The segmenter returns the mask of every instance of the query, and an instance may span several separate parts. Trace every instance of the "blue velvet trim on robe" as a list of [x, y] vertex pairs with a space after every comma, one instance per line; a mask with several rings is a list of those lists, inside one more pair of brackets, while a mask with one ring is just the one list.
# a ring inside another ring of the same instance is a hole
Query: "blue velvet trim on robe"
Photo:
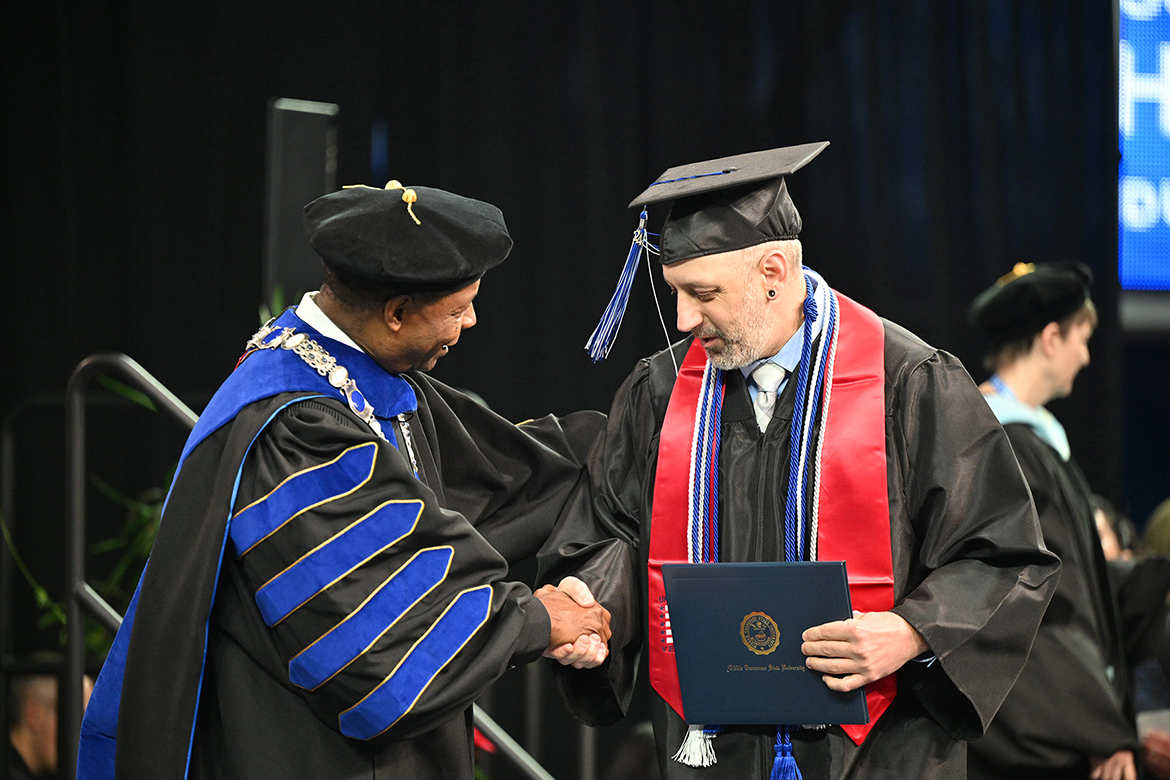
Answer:
[[437, 674], [444, 668], [486, 622], [490, 614], [492, 595], [491, 585], [486, 585], [463, 591], [407, 654], [383, 682], [353, 707], [340, 714], [339, 722], [341, 734], [366, 741], [388, 730], [411, 709]]
[[414, 606], [446, 578], [453, 555], [452, 546], [422, 549], [388, 578], [358, 607], [339, 623], [290, 661], [289, 668], [290, 682], [302, 688], [314, 691], [366, 652]]
[[[292, 351], [279, 349], [260, 351], [247, 359], [226, 379], [204, 410], [183, 449], [175, 475], [177, 480], [187, 456], [205, 439], [237, 416], [245, 406], [285, 392], [317, 392], [336, 399], [342, 394]], [[120, 701], [126, 656], [139, 594], [137, 589], [98, 680], [83, 720], [78, 761], [78, 780], [113, 780]], [[345, 367], [375, 409], [376, 417], [385, 420], [417, 410], [418, 404], [412, 386], [400, 376], [388, 373], [362, 352], [323, 336], [289, 310], [279, 317], [276, 324], [285, 327], [293, 327], [317, 341]], [[225, 525], [230, 526], [230, 506], [225, 509]], [[163, 509], [164, 518], [170, 495], [169, 490]], [[294, 400], [300, 401], [321, 396], [305, 396]], [[388, 437], [392, 446], [397, 446], [394, 437]], [[192, 711], [192, 736], [195, 716]]]
[[[84, 715], [80, 734], [77, 767], [77, 780], [114, 780], [116, 761], [116, 738], [126, 660], [143, 579], [146, 571], [145, 567], [135, 592], [100, 673]], [[243, 463], [256, 440], [267, 426], [279, 413], [292, 404], [321, 397], [317, 395], [306, 395], [289, 401], [277, 408], [257, 430], [245, 451], [237, 470], [229, 507], [234, 504], [243, 470]], [[231, 520], [230, 515], [225, 518], [223, 535], [216, 566], [216, 582], [230, 530]], [[196, 723], [195, 716], [202, 691], [201, 686], [196, 699], [188, 745], [188, 757], [184, 777], [189, 769], [191, 751]], [[205, 616], [203, 660], [200, 670], [200, 678], [206, 662], [207, 633]], [[173, 481], [167, 499], [175, 487]]]
[[424, 502], [417, 500], [387, 502], [348, 526], [307, 553], [259, 589], [255, 597], [263, 618], [268, 626], [274, 626], [308, 601], [350, 573], [412, 532], [424, 507]]
[[[344, 395], [293, 351], [279, 348], [272, 350], [258, 350], [245, 359], [217, 391], [201, 415], [184, 448], [180, 464], [201, 441], [237, 416], [240, 410], [254, 402], [285, 392], [304, 391], [318, 392], [330, 398], [344, 400]], [[418, 404], [412, 387], [402, 376], [388, 373], [365, 353], [320, 334], [289, 309], [274, 322], [277, 326], [293, 328], [317, 342], [333, 356], [355, 382], [368, 402], [374, 406], [375, 416], [382, 420], [389, 420], [399, 415], [417, 410]], [[388, 436], [390, 443], [396, 447], [395, 437]]]
[[231, 537], [240, 558], [257, 544], [303, 513], [328, 502], [352, 493], [369, 480], [373, 473], [377, 450], [376, 442], [368, 442], [348, 448], [333, 460], [298, 472], [287, 478], [267, 495], [239, 511], [231, 520]]
[[115, 773], [116, 736], [124, 669], [133, 619], [141, 589], [141, 578], [103, 665], [101, 673], [96, 681], [88, 704], [85, 710], [79, 741], [79, 755], [77, 765], [77, 780], [113, 780]]

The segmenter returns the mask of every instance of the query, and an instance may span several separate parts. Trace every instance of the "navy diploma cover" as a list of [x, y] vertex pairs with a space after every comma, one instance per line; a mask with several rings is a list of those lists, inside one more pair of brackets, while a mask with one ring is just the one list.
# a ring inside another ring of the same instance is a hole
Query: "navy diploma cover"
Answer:
[[865, 724], [868, 717], [863, 688], [845, 693], [832, 691], [823, 682], [821, 673], [807, 668], [800, 649], [802, 632], [813, 626], [851, 617], [852, 613], [844, 561], [662, 564], [669, 618], [660, 629], [670, 633], [674, 648], [686, 721], [691, 724], [741, 725], [746, 724]]

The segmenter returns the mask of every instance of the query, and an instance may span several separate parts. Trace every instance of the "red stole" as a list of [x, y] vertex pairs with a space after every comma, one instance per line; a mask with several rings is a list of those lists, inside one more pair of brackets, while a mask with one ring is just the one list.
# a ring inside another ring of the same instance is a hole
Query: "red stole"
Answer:
[[[885, 444], [884, 329], [876, 314], [837, 292], [840, 313], [838, 342], [832, 370], [830, 392], [821, 453], [821, 483], [818, 497], [818, 560], [846, 560], [853, 608], [862, 612], [887, 611], [895, 605], [890, 535]], [[661, 572], [662, 563], [688, 562], [687, 535], [691, 448], [706, 356], [698, 341], [691, 344], [675, 383], [660, 436], [653, 503], [648, 568], [649, 591], [648, 640], [650, 681], [657, 692], [685, 721]], [[860, 744], [896, 695], [896, 681], [893, 675], [866, 686], [869, 724], [841, 726], [856, 744]]]

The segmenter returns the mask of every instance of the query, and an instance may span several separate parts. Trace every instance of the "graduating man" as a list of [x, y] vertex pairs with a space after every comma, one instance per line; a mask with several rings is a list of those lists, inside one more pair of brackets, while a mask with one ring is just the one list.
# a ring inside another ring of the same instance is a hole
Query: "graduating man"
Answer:
[[[801, 222], [784, 180], [828, 145], [821, 143], [738, 156], [669, 170], [631, 205], [674, 200], [660, 237], [663, 274], [677, 299], [677, 325], [689, 338], [639, 363], [615, 397], [605, 435], [589, 454], [588, 477], [541, 555], [543, 578], [577, 574], [614, 616], [610, 658], [601, 668], [559, 675], [579, 717], [596, 724], [613, 721], [627, 705], [640, 647], [648, 650], [653, 716], [660, 765], [666, 778], [792, 778], [798, 769], [805, 779], [964, 777], [967, 739], [981, 735], [1020, 671], [1056, 581], [1060, 562], [1044, 548], [1027, 490], [1006, 437], [959, 361], [834, 291], [802, 263]], [[833, 691], [866, 690], [869, 724], [810, 728], [794, 723], [759, 726], [689, 723], [682, 707], [660, 569], [665, 562], [797, 560], [846, 560], [855, 618], [807, 627], [800, 650]]]
[[580, 473], [576, 451], [587, 450], [601, 424], [598, 414], [515, 426], [426, 374], [476, 321], [474, 301], [484, 272], [503, 261], [512, 245], [500, 211], [488, 204], [435, 189], [390, 183], [386, 189], [355, 187], [321, 197], [304, 210], [308, 239], [325, 264], [325, 285], [254, 335], [240, 364], [210, 402], [185, 447], [149, 564], [104, 668], [82, 729], [79, 778], [439, 778], [473, 778], [471, 704], [509, 665], [525, 663], [545, 653], [581, 666], [600, 663], [609, 634], [605, 610], [580, 607], [565, 594], [504, 581], [510, 563], [537, 552]]
[[[1082, 263], [1019, 264], [973, 302], [969, 319], [988, 335], [992, 347], [987, 366], [995, 372], [980, 388], [1008, 436], [1032, 492], [1046, 546], [1062, 559], [1060, 582], [1038, 632], [1031, 656], [985, 737], [970, 746], [970, 775], [974, 778], [1101, 778], [1105, 780], [1131, 780], [1136, 777], [1134, 751], [1138, 744], [1118, 612], [1094, 518], [1091, 490], [1071, 454], [1064, 428], [1043, 404], [1070, 395], [1075, 377], [1089, 362], [1088, 341], [1097, 324], [1097, 313], [1089, 296], [1092, 274]], [[1165, 577], [1155, 587], [1152, 615], [1165, 596]]]

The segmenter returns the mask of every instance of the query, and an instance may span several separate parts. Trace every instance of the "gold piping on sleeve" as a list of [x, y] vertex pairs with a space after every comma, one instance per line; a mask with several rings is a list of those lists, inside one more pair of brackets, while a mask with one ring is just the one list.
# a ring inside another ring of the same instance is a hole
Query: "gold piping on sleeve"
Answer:
[[376, 442], [366, 442], [347, 448], [335, 458], [331, 460], [289, 475], [263, 497], [254, 501], [233, 515], [233, 520], [246, 510], [261, 503], [269, 498], [284, 485], [291, 480], [315, 470], [331, 465], [337, 462], [349, 452], [365, 447], [374, 447], [374, 456], [371, 460], [369, 472], [364, 479], [352, 488], [344, 492], [322, 500], [309, 506], [302, 508], [248, 548], [238, 554], [241, 558], [262, 542], [270, 537], [294, 519], [311, 510], [338, 499], [350, 495], [366, 484], [372, 476], [376, 465], [378, 451]]
[[[419, 644], [426, 638], [463, 594], [485, 589], [491, 591], [492, 587], [489, 583], [481, 586], [466, 589], [457, 594], [440, 616], [433, 622], [431, 626], [414, 644], [382, 682], [355, 704], [338, 715], [340, 717], [359, 706], [391, 679], [406, 659], [410, 657]], [[428, 681], [424, 684], [415, 698], [403, 713], [378, 734], [373, 735], [366, 740], [372, 739], [385, 733], [410, 712], [435, 678], [456, 656], [479, 631], [490, 617], [493, 598], [489, 598], [486, 611], [480, 622], [444, 664], [438, 668]]]
[[373, 639], [360, 653], [315, 687], [306, 690], [315, 691], [339, 674], [365, 654], [416, 605], [444, 581], [449, 573], [453, 559], [454, 548], [449, 545], [420, 549], [405, 563], [389, 577], [351, 612], [341, 621], [291, 659], [290, 664], [359, 612], [365, 605], [420, 555], [425, 552], [444, 549], [450, 550], [452, 554], [449, 558], [443, 576], [406, 608]]
[[303, 555], [295, 562], [267, 582], [258, 591], [286, 572], [308, 556], [340, 537], [373, 515], [385, 506], [392, 504], [418, 504], [418, 510], [409, 530], [397, 537], [378, 549], [308, 597], [272, 626], [274, 628], [311, 600], [372, 559], [411, 534], [417, 526], [419, 518], [425, 507], [424, 503], [420, 498], [410, 500], [394, 500], [385, 502], [366, 515], [352, 523], [344, 529]]

